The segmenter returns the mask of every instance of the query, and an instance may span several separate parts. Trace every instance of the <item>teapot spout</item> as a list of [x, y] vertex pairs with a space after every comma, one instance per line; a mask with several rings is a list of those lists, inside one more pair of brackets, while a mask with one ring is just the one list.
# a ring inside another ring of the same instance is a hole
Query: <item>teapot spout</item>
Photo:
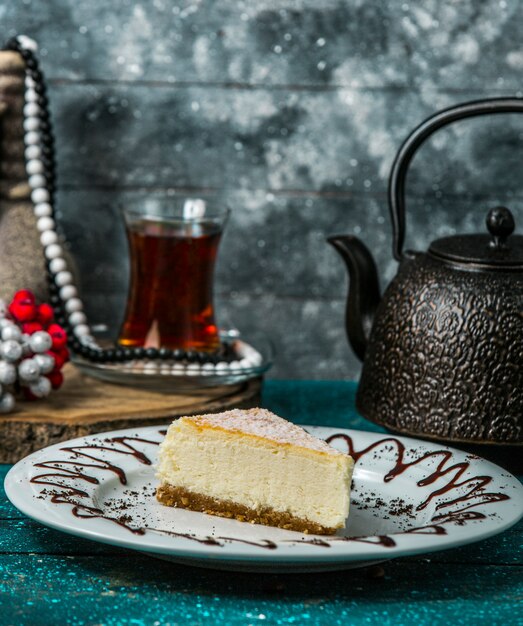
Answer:
[[380, 300], [379, 282], [376, 265], [368, 248], [357, 237], [346, 235], [330, 236], [327, 241], [336, 249], [343, 259], [348, 269], [350, 281], [346, 309], [346, 330], [349, 341], [355, 353], [361, 361], [364, 358], [368, 341], [371, 331], [375, 312]]

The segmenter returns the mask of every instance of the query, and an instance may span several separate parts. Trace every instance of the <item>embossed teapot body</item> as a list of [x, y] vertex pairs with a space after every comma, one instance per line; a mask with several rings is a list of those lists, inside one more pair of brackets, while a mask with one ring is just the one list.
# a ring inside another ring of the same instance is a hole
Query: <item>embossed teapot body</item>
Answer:
[[347, 304], [346, 323], [349, 340], [357, 356], [364, 361], [357, 397], [357, 407], [365, 417], [396, 431], [433, 438], [476, 443], [523, 443], [523, 236], [512, 234], [515, 226], [512, 214], [504, 207], [492, 208], [487, 217], [488, 234], [460, 235], [434, 241], [426, 252], [402, 251], [405, 231], [404, 188], [408, 166], [417, 148], [434, 131], [455, 120], [491, 113], [523, 112], [523, 99], [501, 98], [462, 104], [434, 115], [414, 130], [400, 149], [393, 165], [389, 186], [389, 197], [394, 237], [393, 252], [399, 263], [398, 272], [380, 299], [377, 270], [370, 252], [360, 240], [351, 236], [332, 236], [329, 241], [343, 257], [350, 275], [350, 286]]

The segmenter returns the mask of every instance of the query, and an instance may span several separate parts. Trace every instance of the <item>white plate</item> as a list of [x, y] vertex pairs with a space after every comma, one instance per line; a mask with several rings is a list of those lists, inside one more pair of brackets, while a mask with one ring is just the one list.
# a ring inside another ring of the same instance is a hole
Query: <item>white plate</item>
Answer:
[[304, 427], [316, 436], [329, 439], [339, 449], [351, 452], [356, 460], [351, 510], [347, 527], [336, 536], [321, 537], [235, 521], [160, 505], [154, 497], [155, 484], [154, 469], [159, 444], [165, 430], [156, 426], [88, 436], [52, 446], [36, 452], [17, 463], [6, 476], [5, 487], [9, 499], [22, 512], [48, 526], [82, 537], [153, 554], [159, 557], [205, 567], [250, 571], [319, 571], [355, 567], [396, 557], [451, 548], [492, 536], [515, 524], [523, 516], [523, 487], [517, 479], [492, 463], [460, 451], [404, 437], [320, 427]]

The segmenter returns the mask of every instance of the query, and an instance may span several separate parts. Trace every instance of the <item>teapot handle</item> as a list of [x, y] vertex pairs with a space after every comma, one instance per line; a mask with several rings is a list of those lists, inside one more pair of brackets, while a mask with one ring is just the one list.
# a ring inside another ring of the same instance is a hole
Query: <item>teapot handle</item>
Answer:
[[405, 183], [408, 168], [413, 157], [419, 147], [428, 137], [441, 128], [455, 121], [477, 116], [501, 113], [523, 112], [523, 98], [508, 97], [477, 100], [452, 106], [437, 113], [428, 118], [412, 131], [400, 148], [393, 163], [389, 180], [388, 194], [393, 232], [393, 254], [395, 259], [399, 261], [402, 259], [405, 236]]

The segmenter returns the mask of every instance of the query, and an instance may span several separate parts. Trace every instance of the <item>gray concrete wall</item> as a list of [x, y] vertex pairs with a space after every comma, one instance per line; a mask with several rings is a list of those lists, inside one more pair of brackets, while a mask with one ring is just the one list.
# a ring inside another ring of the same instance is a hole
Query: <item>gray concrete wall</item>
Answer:
[[[523, 4], [515, 0], [421, 0], [417, 2], [373, 0], [274, 1], [204, 0], [197, 2], [117, 0], [4, 0], [0, 5], [2, 38], [23, 32], [38, 40], [48, 81], [58, 145], [60, 217], [82, 274], [82, 285], [92, 320], [118, 327], [125, 298], [127, 276], [126, 241], [117, 206], [140, 194], [187, 194], [207, 197], [230, 205], [234, 212], [222, 247], [217, 284], [219, 311], [224, 325], [260, 326], [276, 341], [279, 355], [274, 377], [333, 378], [357, 377], [360, 367], [346, 344], [343, 328], [344, 301], [347, 282], [341, 261], [324, 241], [329, 232], [358, 234], [376, 253], [384, 285], [394, 274], [386, 193], [388, 174], [395, 151], [411, 129], [435, 110], [464, 100], [497, 95], [523, 95]], [[521, 168], [523, 117], [509, 115], [464, 122], [436, 135], [417, 155], [408, 182], [408, 246], [423, 249], [435, 236], [483, 229], [485, 212], [492, 204], [507, 203], [521, 216], [522, 198]]]

